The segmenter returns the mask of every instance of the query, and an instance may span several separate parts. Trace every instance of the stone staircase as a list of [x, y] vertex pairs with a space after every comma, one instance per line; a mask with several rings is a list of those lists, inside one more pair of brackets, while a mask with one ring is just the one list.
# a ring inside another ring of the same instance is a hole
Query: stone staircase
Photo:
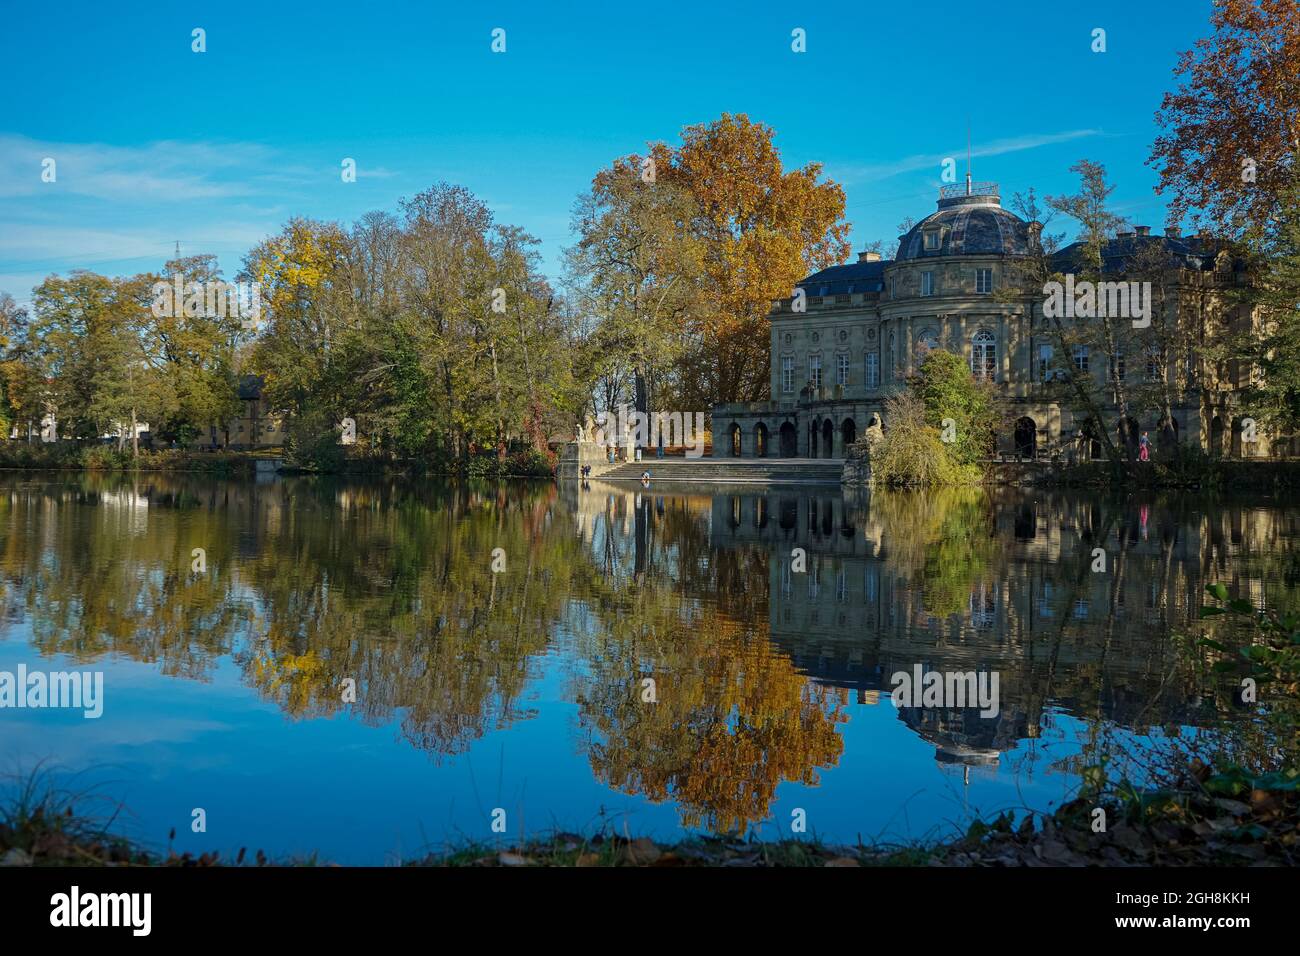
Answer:
[[620, 481], [627, 480], [639, 482], [643, 472], [649, 470], [653, 484], [664, 481], [708, 483], [807, 484], [840, 486], [843, 469], [843, 459], [816, 459], [776, 458], [749, 459], [709, 458], [692, 459], [672, 458], [647, 458], [640, 462], [622, 462], [593, 468], [592, 479]]

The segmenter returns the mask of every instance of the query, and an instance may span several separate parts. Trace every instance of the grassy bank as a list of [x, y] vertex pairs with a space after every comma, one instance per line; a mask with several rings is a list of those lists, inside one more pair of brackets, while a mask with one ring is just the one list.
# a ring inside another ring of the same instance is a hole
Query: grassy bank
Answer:
[[[521, 843], [466, 843], [402, 861], [404, 866], [427, 867], [743, 867], [910, 866], [977, 867], [1020, 866], [1293, 866], [1300, 863], [1300, 772], [1251, 777], [1238, 770], [1216, 772], [1199, 765], [1185, 789], [1149, 791], [1119, 790], [1095, 800], [1076, 799], [1049, 815], [1025, 814], [1018, 822], [1010, 815], [973, 823], [962, 837], [944, 842], [836, 845], [812, 837], [769, 842], [706, 836], [667, 844], [605, 832], [587, 835], [559, 832]], [[321, 858], [272, 860], [260, 851], [224, 858], [216, 852], [199, 855], [151, 851], [111, 834], [112, 822], [79, 816], [70, 800], [60, 798], [29, 783], [0, 813], [0, 866], [311, 866], [329, 862]], [[1098, 831], [1098, 809], [1104, 810], [1105, 830]]]
[[1192, 451], [1176, 458], [1156, 459], [1146, 462], [1122, 462], [1094, 461], [1045, 469], [1035, 474], [1035, 483], [1049, 486], [1091, 488], [1125, 487], [1159, 489], [1214, 490], [1273, 493], [1300, 490], [1300, 460], [1248, 459], [1223, 459]]
[[130, 450], [118, 451], [115, 446], [97, 445], [84, 445], [68, 442], [46, 444], [8, 441], [0, 444], [0, 469], [62, 470], [106, 472], [190, 472], [226, 476], [250, 476], [255, 473], [255, 454], [241, 452], [195, 452], [183, 450], [142, 450], [135, 456]]
[[282, 459], [286, 473], [303, 474], [354, 475], [396, 474], [430, 477], [462, 477], [492, 479], [553, 477], [556, 468], [553, 456], [534, 451], [517, 452], [499, 459], [494, 455], [478, 455], [465, 460], [416, 459], [399, 461], [383, 455], [344, 454], [341, 448], [329, 455], [302, 456], [280, 450], [198, 452], [178, 449], [142, 450], [135, 456], [130, 450], [118, 451], [115, 446], [83, 445], [72, 442], [48, 443], [0, 442], [0, 469], [29, 470], [57, 470], [103, 472], [159, 472], [196, 473], [227, 477], [251, 477], [255, 472], [257, 459], [272, 457]]

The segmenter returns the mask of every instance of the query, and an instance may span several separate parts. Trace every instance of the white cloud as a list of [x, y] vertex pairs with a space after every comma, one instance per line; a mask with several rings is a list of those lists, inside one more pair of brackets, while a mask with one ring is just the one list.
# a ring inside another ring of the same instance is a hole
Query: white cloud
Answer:
[[[835, 166], [836, 177], [842, 182], [857, 182], [881, 180], [909, 172], [929, 169], [938, 170], [944, 159], [950, 157], [961, 161], [966, 155], [966, 148], [962, 146], [951, 151], [931, 154], [917, 154], [889, 162], [854, 166]], [[988, 157], [1029, 150], [1102, 134], [1101, 130], [1084, 129], [1044, 134], [1029, 134], [996, 140], [973, 146], [971, 153], [973, 157]]]
[[[259, 191], [260, 169], [274, 168], [273, 151], [252, 143], [185, 143], [166, 141], [135, 147], [38, 141], [19, 135], [0, 134], [0, 197], [28, 196], [44, 191], [84, 196], [113, 201], [178, 201], [246, 196]], [[42, 182], [42, 162], [47, 157], [56, 161], [56, 181], [51, 183]]]

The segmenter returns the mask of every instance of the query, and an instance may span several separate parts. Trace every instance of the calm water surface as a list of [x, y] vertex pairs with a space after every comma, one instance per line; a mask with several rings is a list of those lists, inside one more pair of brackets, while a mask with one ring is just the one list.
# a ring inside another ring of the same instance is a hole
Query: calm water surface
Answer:
[[[1188, 642], [1205, 582], [1221, 580], [1260, 603], [1289, 604], [1299, 575], [1300, 508], [1274, 501], [1171, 496], [1123, 497], [1017, 490], [843, 496], [836, 490], [693, 491], [679, 487], [518, 485], [476, 488], [296, 479], [240, 483], [176, 477], [119, 478], [11, 473], [0, 478], [0, 671], [88, 669], [104, 671], [104, 716], [92, 721], [71, 710], [0, 709], [0, 771], [18, 775], [43, 762], [62, 784], [124, 811], [115, 828], [158, 848], [175, 828], [177, 850], [264, 848], [271, 856], [313, 853], [344, 863], [382, 863], [463, 837], [490, 840], [493, 809], [504, 808], [509, 834], [607, 825], [668, 839], [690, 830], [788, 836], [794, 810], [806, 811], [809, 831], [837, 841], [935, 836], [1000, 809], [1049, 809], [1073, 795], [1081, 767], [1103, 755], [1196, 736], [1217, 717]], [[983, 720], [975, 709], [897, 709], [890, 700], [891, 674], [914, 668], [998, 672], [999, 715]], [[207, 833], [191, 833], [192, 809], [206, 810]], [[193, 548], [205, 549], [207, 572], [192, 572]], [[805, 549], [807, 571], [792, 570], [794, 548]], [[1106, 550], [1106, 572], [1092, 572], [1096, 547]], [[504, 549], [505, 570], [492, 572], [495, 548]]]

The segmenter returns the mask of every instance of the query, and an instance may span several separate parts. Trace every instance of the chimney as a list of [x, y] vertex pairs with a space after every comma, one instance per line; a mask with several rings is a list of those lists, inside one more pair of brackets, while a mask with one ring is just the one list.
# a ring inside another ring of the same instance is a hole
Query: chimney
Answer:
[[873, 251], [861, 251], [858, 255], [858, 262], [876, 262], [881, 261], [881, 256], [879, 252]]
[[1173, 238], [1181, 238], [1181, 230], [1180, 226], [1174, 225], [1167, 226], [1165, 231], [1166, 237]]
[[1137, 236], [1150, 236], [1150, 226], [1144, 225], [1138, 225], [1134, 227]]

